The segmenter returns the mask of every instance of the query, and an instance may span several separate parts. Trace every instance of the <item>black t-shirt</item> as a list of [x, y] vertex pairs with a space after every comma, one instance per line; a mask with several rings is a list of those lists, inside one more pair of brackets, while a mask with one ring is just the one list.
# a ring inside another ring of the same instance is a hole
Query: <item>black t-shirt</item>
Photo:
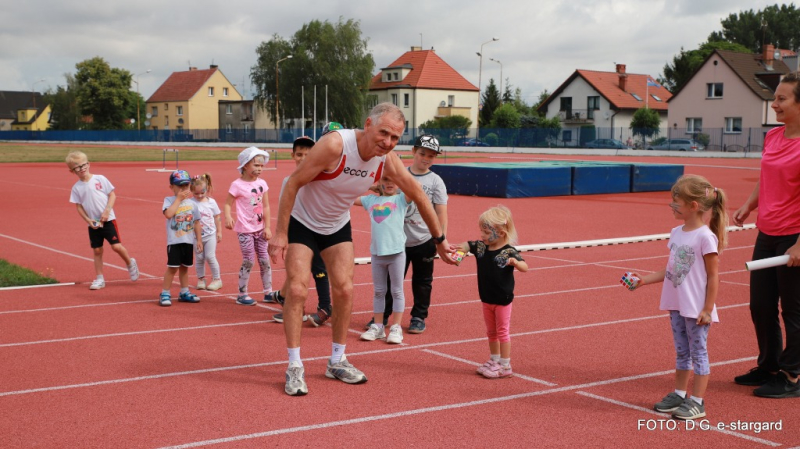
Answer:
[[510, 245], [506, 245], [497, 250], [489, 250], [481, 240], [468, 242], [470, 252], [476, 256], [479, 295], [482, 302], [497, 305], [507, 305], [512, 302], [515, 283], [513, 275], [515, 268], [507, 265], [508, 259], [512, 257], [520, 261], [524, 260], [516, 249]]

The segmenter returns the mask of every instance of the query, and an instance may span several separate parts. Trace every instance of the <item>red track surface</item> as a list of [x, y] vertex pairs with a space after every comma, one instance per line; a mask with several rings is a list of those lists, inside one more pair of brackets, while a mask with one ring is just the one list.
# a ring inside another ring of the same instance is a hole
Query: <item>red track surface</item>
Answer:
[[[417, 447], [652, 447], [657, 446], [750, 447], [800, 445], [796, 400], [760, 400], [731, 380], [755, 365], [756, 348], [748, 307], [748, 277], [743, 264], [751, 254], [756, 231], [730, 233], [730, 247], [721, 257], [720, 318], [710, 333], [711, 380], [706, 397], [709, 424], [782, 422], [782, 430], [697, 430], [655, 421], [667, 417], [652, 411], [652, 405], [673, 388], [674, 351], [666, 313], [658, 311], [659, 286], [630, 293], [617, 284], [624, 270], [658, 270], [665, 264], [667, 252], [663, 241], [608, 247], [525, 253], [531, 272], [518, 274], [512, 325], [513, 378], [492, 381], [474, 374], [488, 353], [478, 296], [474, 260], [468, 257], [460, 268], [438, 263], [428, 330], [420, 335], [406, 334], [402, 347], [357, 340], [371, 313], [371, 268], [357, 266], [352, 335], [347, 348], [348, 358], [368, 375], [369, 383], [353, 386], [325, 378], [324, 369], [330, 350], [330, 328], [304, 328], [303, 345], [309, 396], [291, 398], [283, 393], [286, 352], [282, 326], [271, 322], [272, 307], [243, 307], [233, 304], [240, 254], [234, 233], [226, 230], [218, 251], [225, 287], [218, 292], [201, 292], [202, 303], [159, 308], [156, 300], [165, 266], [162, 200], [169, 193], [166, 174], [144, 172], [155, 163], [95, 163], [92, 172], [106, 175], [115, 184], [118, 200], [116, 210], [124, 244], [139, 262], [143, 278], [131, 284], [118, 256], [106, 248], [106, 289], [88, 291], [93, 271], [86, 230], [67, 198], [76, 178], [61, 164], [0, 164], [3, 218], [0, 222], [0, 257], [77, 285], [0, 292], [0, 447], [155, 447], [187, 445], [229, 447], [368, 446]], [[522, 245], [667, 233], [676, 224], [667, 207], [668, 193], [650, 193], [518, 199], [451, 196], [449, 240], [454, 243], [476, 238], [479, 213], [500, 202], [513, 209]], [[700, 173], [728, 192], [732, 211], [744, 201], [758, 177], [757, 160], [669, 159], [643, 158], [647, 162], [663, 161], [687, 163], [686, 173]], [[220, 204], [236, 174], [233, 154], [230, 162], [182, 162], [191, 173], [211, 172]], [[356, 256], [368, 256], [369, 224], [363, 209], [352, 208]], [[290, 161], [280, 161], [278, 170], [266, 172], [274, 223], [279, 182], [294, 168]], [[570, 159], [532, 155], [495, 155], [494, 160]], [[280, 263], [274, 269], [274, 284], [280, 287], [285, 277]], [[252, 290], [261, 282], [253, 275]]]

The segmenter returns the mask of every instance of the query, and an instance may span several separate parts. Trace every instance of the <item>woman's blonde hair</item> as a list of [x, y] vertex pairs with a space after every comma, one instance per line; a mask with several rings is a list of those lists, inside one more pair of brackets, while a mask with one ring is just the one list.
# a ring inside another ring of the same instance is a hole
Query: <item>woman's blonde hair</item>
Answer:
[[722, 189], [713, 187], [707, 179], [700, 175], [682, 175], [671, 188], [672, 198], [679, 198], [688, 203], [697, 202], [701, 211], [704, 212], [711, 210], [711, 218], [709, 224], [709, 228], [718, 238], [720, 253], [727, 243], [727, 231], [728, 217], [726, 209], [726, 194]]
[[508, 238], [508, 242], [512, 245], [516, 245], [518, 237], [511, 212], [508, 208], [502, 205], [497, 205], [499, 206], [493, 207], [482, 213], [479, 219], [479, 224], [488, 226], [504, 231]]

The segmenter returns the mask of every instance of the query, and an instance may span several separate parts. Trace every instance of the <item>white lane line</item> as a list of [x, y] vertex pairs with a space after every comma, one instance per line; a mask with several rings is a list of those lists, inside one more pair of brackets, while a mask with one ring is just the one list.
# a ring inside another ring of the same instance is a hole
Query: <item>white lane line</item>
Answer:
[[[576, 394], [606, 402], [639, 411], [655, 415], [666, 419], [670, 419], [670, 414], [657, 412], [653, 410], [605, 397], [581, 391], [577, 391]], [[753, 442], [775, 447], [781, 446], [782, 444], [759, 438], [746, 434], [736, 432], [724, 429], [718, 429], [716, 424], [709, 422], [707, 427], [703, 430], [709, 430], [744, 439]], [[700, 428], [698, 424], [697, 428]]]
[[[428, 349], [423, 349], [422, 352], [430, 353], [434, 355], [464, 363], [473, 366], [481, 366], [481, 363], [472, 361], [472, 360], [465, 359], [441, 352]], [[557, 384], [546, 381], [521, 374], [517, 372], [513, 372], [513, 377], [517, 377], [528, 381], [540, 384], [551, 387], [556, 386]]]
[[[72, 257], [91, 262], [95, 261], [91, 258], [90, 258], [59, 250], [10, 236], [4, 234], [0, 234], [0, 237], [32, 246], [38, 248], [47, 250], [56, 253]], [[110, 267], [127, 272], [128, 268], [104, 262], [104, 267]], [[157, 277], [140, 271], [140, 276], [152, 278]]]
[[[160, 449], [184, 449], [269, 437], [278, 435], [296, 433], [327, 428], [345, 426], [412, 416], [427, 413], [444, 411], [508, 401], [571, 391], [580, 390], [597, 386], [666, 375], [674, 374], [674, 370], [664, 371], [577, 385], [549, 389], [498, 397], [445, 405], [421, 408], [392, 413], [364, 417], [303, 426], [299, 426], [268, 431], [234, 436], [163, 447]], [[727, 364], [755, 360], [756, 357], [745, 358], [716, 363], [711, 365]]]
[[4, 287], [0, 287], [0, 291], [15, 290], [42, 288], [57, 287], [67, 286], [71, 286], [75, 285], [75, 282], [70, 282], [66, 283], [46, 284], [30, 285], [20, 286]]

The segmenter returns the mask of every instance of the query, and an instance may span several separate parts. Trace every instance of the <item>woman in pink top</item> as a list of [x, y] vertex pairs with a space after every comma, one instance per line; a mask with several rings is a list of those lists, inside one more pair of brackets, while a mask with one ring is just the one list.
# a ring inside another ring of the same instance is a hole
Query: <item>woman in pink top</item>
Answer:
[[[800, 397], [800, 385], [797, 381], [800, 373], [800, 240], [800, 139], [800, 75], [796, 72], [785, 76], [777, 87], [772, 107], [776, 114], [777, 121], [784, 123], [783, 127], [774, 128], [766, 134], [762, 158], [760, 179], [747, 201], [733, 215], [733, 222], [740, 227], [753, 209], [758, 208], [757, 226], [759, 230], [752, 258], [756, 260], [787, 254], [790, 258], [787, 266], [750, 271], [750, 309], [759, 348], [757, 367], [734, 379], [737, 384], [760, 387], [754, 390], [755, 396], [775, 398]], [[779, 317], [779, 302], [786, 334], [786, 343], [784, 348]]]

